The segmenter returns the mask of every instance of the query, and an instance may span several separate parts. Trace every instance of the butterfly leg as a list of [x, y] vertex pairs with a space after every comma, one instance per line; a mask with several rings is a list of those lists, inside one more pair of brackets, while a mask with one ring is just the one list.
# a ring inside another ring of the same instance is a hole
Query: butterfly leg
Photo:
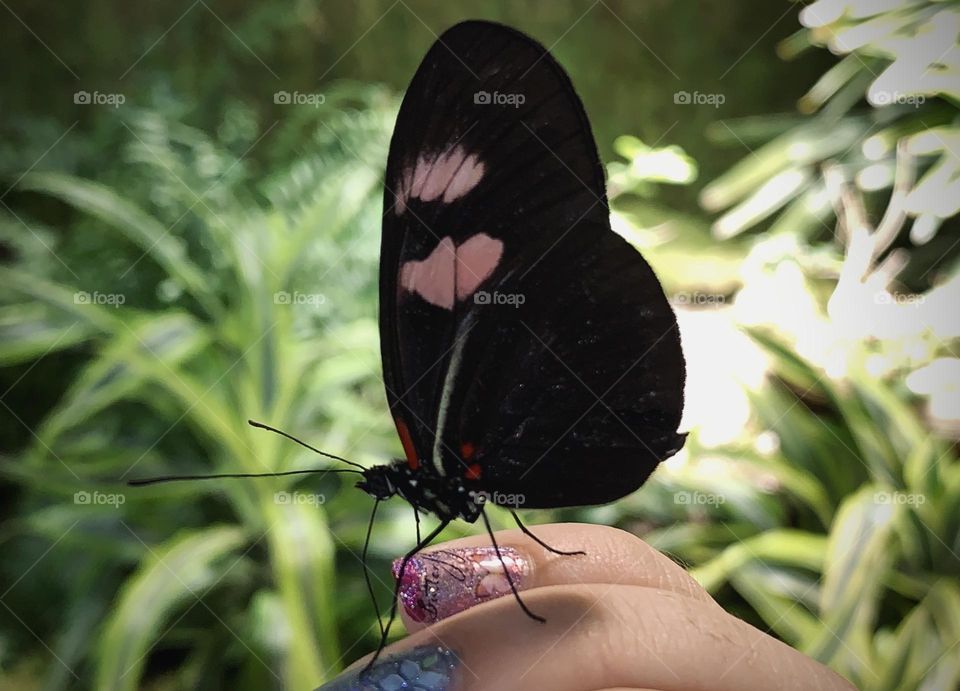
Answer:
[[416, 532], [416, 539], [419, 544], [421, 539], [420, 524], [420, 520], [419, 511], [416, 506], [413, 506], [415, 516]]
[[544, 542], [529, 530], [521, 521], [518, 515], [513, 511], [510, 512], [521, 531], [547, 550], [552, 553], [565, 556], [586, 555], [586, 552], [581, 550], [573, 551], [563, 551], [552, 547]]
[[386, 645], [387, 638], [392, 624], [396, 618], [399, 595], [403, 575], [410, 560], [414, 555], [429, 545], [449, 524], [451, 520], [444, 520], [413, 548], [404, 555], [402, 559], [395, 584], [389, 618], [381, 636], [379, 644], [374, 654], [361, 672], [361, 677], [367, 673], [376, 662]]
[[377, 509], [381, 500], [377, 499], [374, 504], [368, 525], [366, 536], [362, 552], [361, 559], [364, 576], [367, 587], [375, 612], [377, 622], [380, 632], [382, 638], [384, 634], [384, 629], [380, 611], [377, 602], [367, 563], [367, 554]]
[[523, 601], [512, 578], [510, 571], [505, 562], [497, 542], [485, 510], [481, 509], [481, 514], [486, 528], [501, 564], [505, 577], [517, 602], [525, 614], [532, 619], [546, 624], [546, 619], [532, 612]]

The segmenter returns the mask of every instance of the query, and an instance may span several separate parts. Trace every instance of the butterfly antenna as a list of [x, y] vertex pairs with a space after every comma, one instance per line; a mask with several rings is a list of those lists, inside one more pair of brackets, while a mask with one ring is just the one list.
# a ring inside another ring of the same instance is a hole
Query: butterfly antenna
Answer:
[[305, 474], [326, 473], [354, 473], [364, 475], [361, 471], [350, 469], [307, 469], [269, 473], [223, 473], [200, 475], [175, 475], [161, 476], [136, 480], [127, 481], [127, 486], [143, 486], [178, 481], [235, 478], [245, 478], [276, 477]]
[[360, 471], [365, 470], [364, 466], [341, 457], [322, 451], [291, 435], [281, 430], [260, 422], [252, 420], [247, 421], [251, 426], [273, 432], [291, 440], [304, 447], [320, 455], [343, 462], [360, 469]]

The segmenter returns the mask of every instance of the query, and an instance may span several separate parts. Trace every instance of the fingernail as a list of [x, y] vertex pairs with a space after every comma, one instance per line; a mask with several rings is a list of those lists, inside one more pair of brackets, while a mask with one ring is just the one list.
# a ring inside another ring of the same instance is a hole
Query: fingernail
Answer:
[[380, 660], [366, 673], [361, 669], [343, 675], [319, 687], [316, 691], [397, 691], [401, 689], [413, 689], [419, 691], [451, 691], [455, 688], [456, 672], [460, 662], [456, 654], [444, 646], [430, 645], [415, 648]]
[[409, 617], [417, 622], [433, 623], [476, 605], [511, 593], [507, 573], [518, 591], [530, 586], [533, 563], [512, 547], [500, 547], [502, 562], [495, 549], [491, 546], [433, 551], [416, 556], [408, 561], [402, 578], [399, 573], [401, 559], [393, 561], [393, 576], [400, 579], [399, 597]]

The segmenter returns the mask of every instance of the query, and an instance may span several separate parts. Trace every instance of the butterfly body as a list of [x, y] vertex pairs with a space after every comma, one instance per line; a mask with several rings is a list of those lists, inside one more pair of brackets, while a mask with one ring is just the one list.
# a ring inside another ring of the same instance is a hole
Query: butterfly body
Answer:
[[406, 460], [396, 460], [389, 464], [373, 466], [364, 471], [364, 479], [356, 486], [380, 501], [398, 495], [419, 510], [432, 513], [441, 520], [461, 519], [471, 523], [477, 520], [487, 497], [476, 483], [464, 478], [450, 478], [438, 475], [427, 469], [412, 469]]

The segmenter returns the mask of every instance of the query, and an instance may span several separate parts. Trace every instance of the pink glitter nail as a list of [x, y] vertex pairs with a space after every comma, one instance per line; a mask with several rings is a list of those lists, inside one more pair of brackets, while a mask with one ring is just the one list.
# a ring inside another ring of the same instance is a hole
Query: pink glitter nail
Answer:
[[[485, 547], [433, 551], [421, 554], [408, 561], [400, 584], [399, 597], [407, 613], [413, 621], [432, 623], [486, 601], [512, 593], [510, 586], [495, 548]], [[514, 584], [519, 591], [529, 586], [532, 569], [532, 563], [512, 547], [501, 547], [500, 552]], [[399, 577], [400, 559], [393, 561], [394, 579]]]

